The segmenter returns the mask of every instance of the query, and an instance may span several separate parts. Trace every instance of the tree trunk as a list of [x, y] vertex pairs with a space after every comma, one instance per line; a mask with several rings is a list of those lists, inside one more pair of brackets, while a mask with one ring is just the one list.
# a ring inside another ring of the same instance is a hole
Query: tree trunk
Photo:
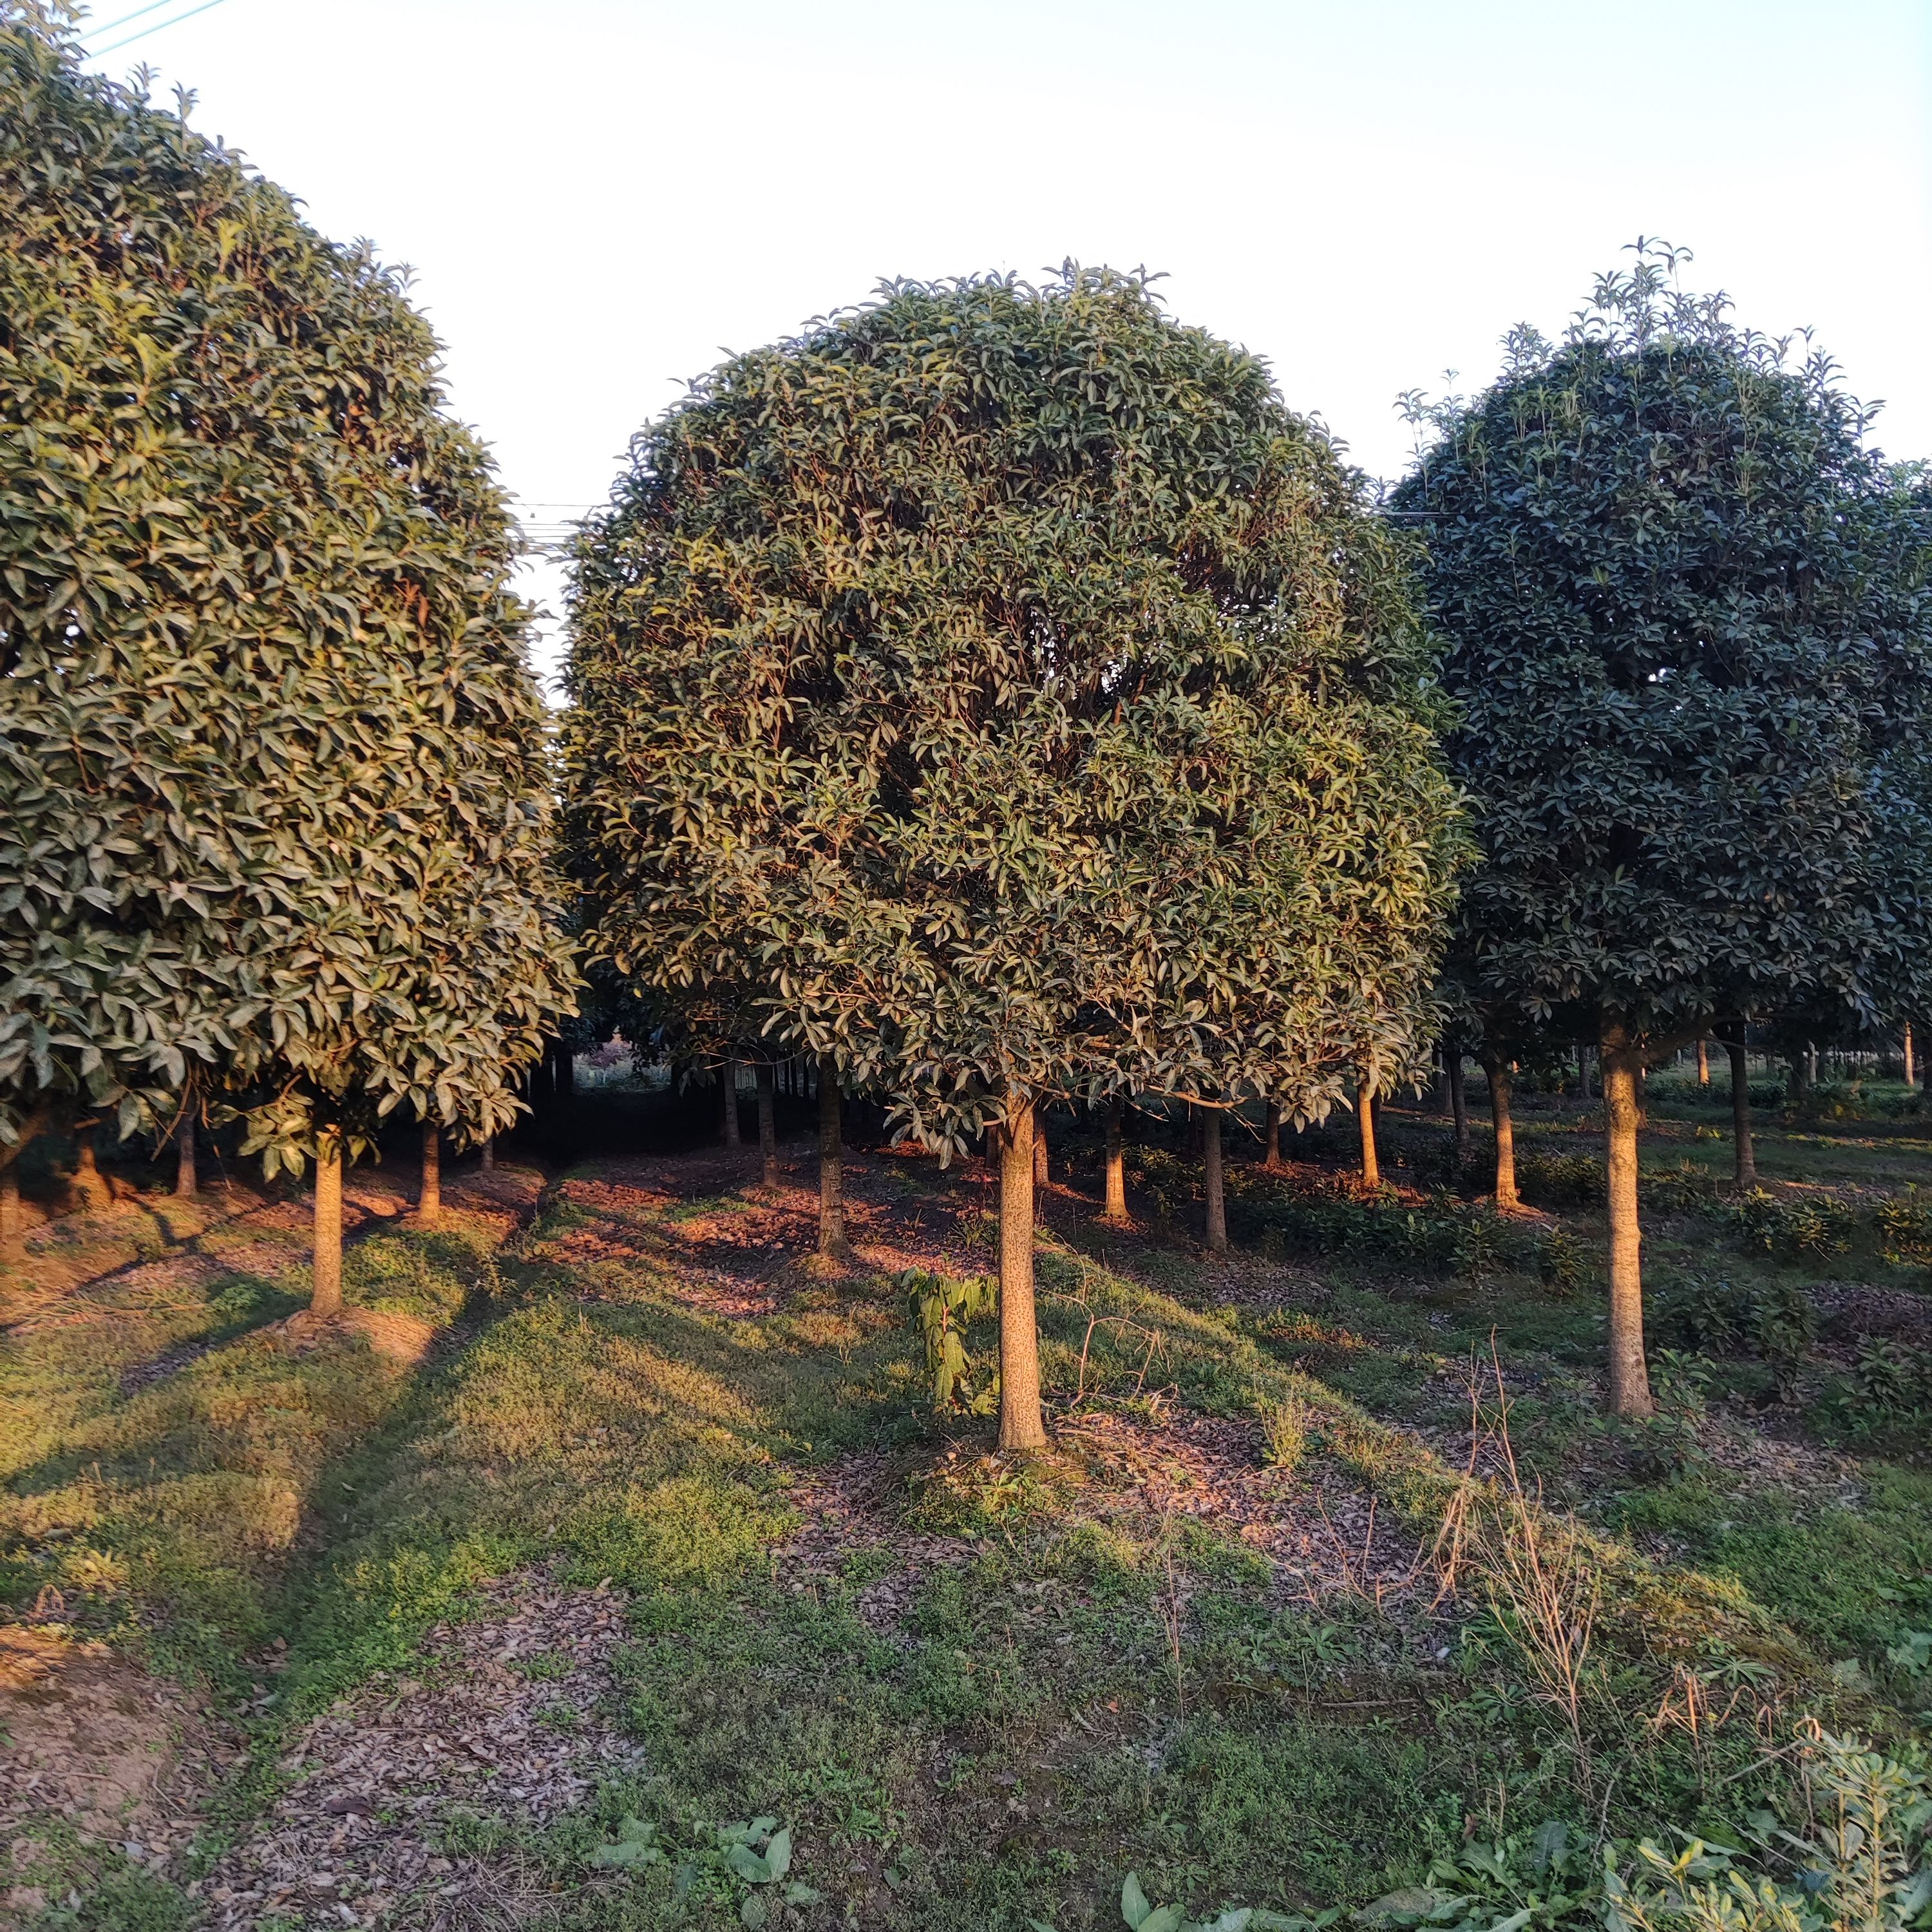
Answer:
[[1268, 1101], [1267, 1106], [1264, 1168], [1271, 1172], [1280, 1169], [1283, 1165], [1281, 1148], [1282, 1106], [1278, 1098]]
[[1000, 1346], [1001, 1394], [998, 1445], [1002, 1450], [1043, 1448], [1046, 1441], [1041, 1404], [1034, 1267], [1034, 1108], [1030, 1097], [1010, 1090], [1000, 1144]]
[[1103, 1220], [1122, 1223], [1128, 1219], [1124, 1185], [1124, 1103], [1118, 1096], [1109, 1101], [1107, 1109]]
[[480, 1164], [482, 1170], [487, 1172], [493, 1171], [494, 1166], [494, 1136], [484, 1139], [480, 1150]]
[[1610, 1292], [1609, 1334], [1609, 1408], [1620, 1417], [1643, 1418], [1653, 1413], [1645, 1352], [1638, 1196], [1638, 1050], [1622, 1024], [1606, 1019], [1601, 1049], [1606, 1135]]
[[1201, 1110], [1205, 1218], [1205, 1244], [1210, 1253], [1224, 1254], [1228, 1250], [1222, 1154], [1222, 1126], [1221, 1111], [1216, 1108], [1204, 1108]]
[[1909, 1087], [1915, 1084], [1914, 1040], [1912, 1030], [1910, 1022], [1906, 1022], [1903, 1028], [1902, 1044], [1904, 1083]]
[[1358, 1076], [1357, 1087], [1357, 1109], [1360, 1148], [1362, 1180], [1367, 1187], [1379, 1186], [1380, 1179], [1376, 1132], [1373, 1088], [1366, 1076]]
[[342, 1260], [343, 1182], [341, 1141], [339, 1129], [328, 1128], [318, 1136], [314, 1207], [313, 1274], [310, 1312], [326, 1317], [339, 1312], [342, 1306]]
[[775, 1070], [769, 1062], [760, 1061], [756, 1070], [758, 1120], [764, 1186], [777, 1186], [779, 1180], [775, 1119]]
[[1696, 1043], [1697, 1072], [1698, 1084], [1701, 1088], [1708, 1088], [1710, 1083], [1710, 1076], [1707, 1040], [1700, 1036]]
[[76, 1168], [71, 1185], [83, 1210], [104, 1210], [112, 1205], [112, 1195], [98, 1166], [94, 1132], [97, 1123], [90, 1120], [77, 1124], [74, 1130], [77, 1154]]
[[192, 1116], [184, 1109], [176, 1124], [177, 1173], [174, 1192], [177, 1198], [194, 1198], [198, 1192], [197, 1146], [196, 1127]]
[[1514, 1211], [1520, 1204], [1516, 1186], [1512, 1114], [1510, 1110], [1511, 1080], [1508, 1063], [1499, 1057], [1485, 1061], [1495, 1140], [1494, 1204], [1498, 1211]]
[[1754, 1188], [1757, 1185], [1750, 1106], [1747, 1052], [1742, 1036], [1738, 1041], [1726, 1043], [1730, 1064], [1734, 1136], [1734, 1184], [1740, 1190]]
[[1802, 1105], [1808, 1090], [1808, 1058], [1803, 1050], [1792, 1052], [1789, 1061], [1787, 1084], [1787, 1096], [1790, 1105], [1795, 1108]]
[[417, 1218], [423, 1226], [435, 1226], [440, 1219], [440, 1130], [436, 1121], [427, 1120], [423, 1123], [421, 1174]]
[[820, 1131], [820, 1220], [819, 1253], [839, 1262], [849, 1259], [851, 1255], [842, 1196], [842, 1122], [839, 1085], [835, 1064], [827, 1058], [820, 1061], [818, 1080]]
[[722, 1108], [723, 1145], [728, 1150], [738, 1150], [742, 1144], [738, 1112], [737, 1063], [728, 1058], [723, 1066]]
[[1458, 1050], [1446, 1056], [1448, 1090], [1452, 1116], [1454, 1146], [1459, 1169], [1467, 1161], [1470, 1150], [1470, 1138], [1462, 1054]]
[[1034, 1116], [1034, 1184], [1036, 1190], [1044, 1190], [1048, 1184], [1050, 1178], [1048, 1141], [1039, 1110], [1036, 1106]]

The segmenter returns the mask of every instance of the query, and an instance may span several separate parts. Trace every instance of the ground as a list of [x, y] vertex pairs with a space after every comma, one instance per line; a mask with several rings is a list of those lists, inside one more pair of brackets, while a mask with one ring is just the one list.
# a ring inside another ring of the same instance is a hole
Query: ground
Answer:
[[[1727, 1202], [1721, 1099], [1656, 1080], [1645, 1148], [1657, 1422], [1611, 1425], [1596, 1409], [1602, 1326], [1591, 1114], [1574, 1100], [1526, 1099], [1520, 1127], [1531, 1212], [1495, 1217], [1435, 1115], [1391, 1108], [1382, 1130], [1391, 1186], [1370, 1197], [1347, 1184], [1348, 1129], [1302, 1137], [1286, 1172], [1232, 1168], [1232, 1255], [1201, 1252], [1193, 1161], [1162, 1121], [1132, 1152], [1133, 1226], [1100, 1222], [1095, 1144], [1058, 1120], [1039, 1250], [1052, 1450], [1002, 1460], [984, 1417], [934, 1410], [913, 1300], [992, 1264], [992, 1176], [878, 1147], [852, 1156], [853, 1267], [818, 1262], [814, 1169], [801, 1137], [769, 1190], [749, 1157], [700, 1149], [670, 1096], [586, 1096], [572, 1126], [487, 1174], [454, 1166], [444, 1226], [418, 1228], [394, 1167], [355, 1176], [347, 1320], [305, 1324], [302, 1204], [236, 1188], [182, 1214], [152, 1194], [40, 1224], [1, 1281], [0, 1438], [10, 1481], [0, 1501], [0, 1686], [12, 1745], [0, 1779], [15, 1916], [52, 1927], [1089, 1927], [1116, 1924], [1130, 1870], [1154, 1898], [1303, 1912], [1391, 1898], [1494, 1840], [1502, 1874], [1547, 1820], [1584, 1839], [1695, 1828], [1739, 1843], [1784, 1788], [1795, 1726], [1814, 1717], [1912, 1761], [1932, 1720], [1931, 1231], [1912, 1191], [1932, 1140], [1900, 1097], [1868, 1119], [1761, 1116], [1762, 1196]], [[966, 1336], [983, 1372], [992, 1324]]]

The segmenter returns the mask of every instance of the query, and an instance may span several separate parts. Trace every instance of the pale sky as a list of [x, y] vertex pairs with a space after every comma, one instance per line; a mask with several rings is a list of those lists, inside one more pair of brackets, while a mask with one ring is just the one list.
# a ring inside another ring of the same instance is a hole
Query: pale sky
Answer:
[[[1552, 333], [1636, 235], [1660, 236], [1696, 252], [1686, 282], [1730, 291], [1744, 319], [1772, 333], [1812, 324], [1859, 396], [1887, 400], [1876, 438], [1893, 455], [1932, 454], [1932, 4], [1927, 0], [222, 0], [190, 19], [178, 0], [110, 29], [141, 0], [104, 0], [84, 38], [97, 46], [162, 26], [94, 63], [118, 76], [140, 59], [200, 94], [194, 118], [303, 200], [317, 226], [416, 268], [416, 292], [446, 343], [453, 405], [484, 434], [534, 525], [578, 514], [606, 494], [629, 436], [728, 351], [757, 346], [866, 294], [880, 277], [1050, 269], [1066, 258], [1160, 269], [1172, 312], [1266, 356], [1291, 406], [1322, 416], [1371, 472], [1396, 474], [1409, 446], [1394, 399], [1456, 368], [1466, 388], [1492, 376], [1504, 328], [1526, 318]], [[555, 573], [537, 569], [531, 587], [554, 608]]]

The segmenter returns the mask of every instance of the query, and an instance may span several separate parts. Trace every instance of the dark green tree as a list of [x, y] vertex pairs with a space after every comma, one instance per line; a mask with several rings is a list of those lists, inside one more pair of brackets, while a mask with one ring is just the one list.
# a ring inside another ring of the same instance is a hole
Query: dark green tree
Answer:
[[675, 986], [745, 984], [785, 1038], [893, 1102], [906, 1130], [945, 1150], [993, 1127], [1001, 1164], [1001, 1443], [1024, 1448], [1042, 1440], [1032, 1281], [1034, 1132], [1042, 1100], [1180, 1095], [1218, 1106], [1254, 1093], [1325, 1105], [1343, 1089], [1354, 1042], [1427, 988], [1458, 835], [1432, 740], [1406, 544], [1368, 513], [1364, 485], [1319, 431], [1286, 409], [1257, 359], [1166, 317], [1144, 279], [1072, 268], [1044, 289], [1000, 279], [888, 286], [877, 302], [722, 367], [638, 441], [610, 510], [588, 529], [576, 562], [566, 744], [568, 836], [598, 949], [626, 973]]
[[1872, 871], [1874, 762], [1921, 710], [1927, 653], [1926, 605], [1898, 538], [1892, 485], [1826, 358], [1738, 328], [1723, 298], [1678, 293], [1672, 252], [1642, 245], [1634, 268], [1604, 277], [1561, 344], [1516, 331], [1502, 379], [1474, 402], [1436, 412], [1438, 432], [1393, 506], [1426, 530], [1430, 599], [1445, 646], [1442, 678], [1460, 715], [1446, 745], [1452, 768], [1472, 796], [1484, 860], [1465, 886], [1451, 973], [1478, 1004], [1562, 1038], [1600, 1040], [1608, 1135], [1611, 1275], [1610, 1402], [1619, 1413], [1647, 1413], [1636, 1192], [1637, 1077], [1641, 1066], [1726, 1016], [1822, 1000], [1870, 1011], [1876, 967], [1892, 944], [1877, 912]]
[[518, 1066], [536, 1054], [543, 1015], [570, 999], [569, 950], [549, 919], [544, 716], [522, 655], [525, 613], [508, 590], [514, 533], [482, 446], [444, 413], [434, 339], [393, 272], [308, 230], [286, 195], [138, 94], [82, 72], [62, 28], [37, 7], [0, 0], [0, 1140], [10, 1150], [60, 1109], [110, 1112], [127, 1134], [218, 1104], [241, 1112], [271, 1172], [317, 1160], [317, 1302], [335, 1292], [340, 1164], [395, 1109], [478, 1136], [508, 1122]]

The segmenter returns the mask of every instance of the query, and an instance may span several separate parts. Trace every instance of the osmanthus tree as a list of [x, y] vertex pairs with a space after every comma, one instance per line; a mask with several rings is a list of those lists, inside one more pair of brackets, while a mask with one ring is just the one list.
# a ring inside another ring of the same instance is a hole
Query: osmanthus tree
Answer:
[[597, 944], [625, 972], [684, 987], [760, 971], [769, 1028], [892, 1102], [904, 1130], [946, 1151], [992, 1127], [1000, 1151], [1002, 1444], [1043, 1441], [1033, 1286], [1033, 1132], [1042, 1100], [1340, 1092], [1352, 1000], [1429, 981], [1457, 839], [1451, 794], [1435, 760], [1406, 542], [1367, 513], [1364, 486], [1320, 432], [1285, 408], [1258, 359], [1168, 318], [1143, 278], [1071, 267], [1043, 288], [998, 278], [887, 285], [876, 301], [721, 368], [637, 442], [609, 511], [588, 527], [576, 562], [566, 748], [567, 836]]
[[1600, 1039], [1607, 1129], [1610, 1238], [1610, 1406], [1627, 1415], [1650, 1409], [1642, 1334], [1636, 1156], [1638, 1071], [1722, 1016], [1822, 1000], [1869, 1009], [1870, 964], [1886, 948], [1872, 891], [1874, 759], [1922, 710], [1928, 647], [1926, 604], [1897, 531], [1892, 485], [1829, 362], [1736, 326], [1724, 299], [1676, 292], [1677, 255], [1641, 244], [1634, 266], [1604, 277], [1560, 344], [1516, 332], [1503, 377], [1476, 400], [1438, 413], [1438, 434], [1394, 501], [1426, 531], [1432, 614], [1444, 641], [1442, 681], [1460, 712], [1445, 744], [1451, 767], [1472, 797], [1484, 860], [1466, 884], [1454, 953], [1478, 1000], [1568, 1036]]
[[521, 654], [525, 614], [508, 592], [514, 532], [482, 448], [443, 412], [434, 340], [394, 274], [304, 226], [287, 196], [139, 94], [83, 72], [59, 22], [35, 7], [0, 0], [0, 1138], [10, 1149], [59, 1110], [111, 1112], [125, 1134], [216, 1104], [242, 1113], [271, 1172], [317, 1161], [317, 1305], [338, 1293], [340, 1164], [396, 1108], [479, 1135], [508, 1122], [517, 1066], [537, 1052], [542, 1016], [570, 998], [570, 954], [548, 914], [544, 718]]

